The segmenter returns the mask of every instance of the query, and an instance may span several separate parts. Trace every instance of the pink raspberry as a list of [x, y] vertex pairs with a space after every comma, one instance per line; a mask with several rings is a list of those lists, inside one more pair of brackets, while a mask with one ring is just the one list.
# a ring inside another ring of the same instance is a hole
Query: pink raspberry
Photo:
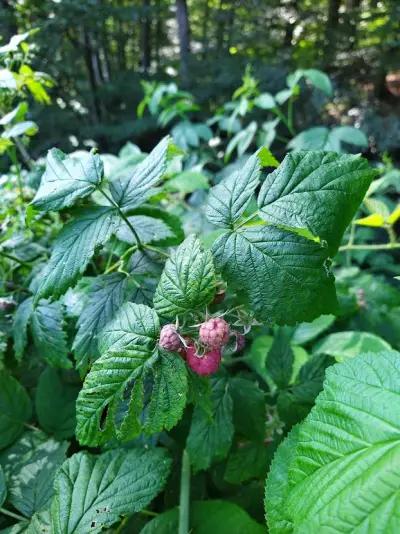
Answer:
[[221, 352], [220, 348], [212, 350], [201, 355], [197, 354], [195, 345], [189, 345], [186, 350], [186, 357], [188, 365], [195, 373], [199, 375], [206, 376], [215, 373], [218, 369], [220, 365], [221, 359]]
[[159, 340], [159, 344], [164, 350], [175, 352], [179, 352], [182, 347], [182, 343], [174, 324], [165, 324], [161, 330]]
[[205, 345], [210, 348], [215, 349], [220, 348], [228, 342], [229, 337], [230, 329], [228, 324], [222, 317], [209, 319], [201, 325], [199, 331], [199, 340]]

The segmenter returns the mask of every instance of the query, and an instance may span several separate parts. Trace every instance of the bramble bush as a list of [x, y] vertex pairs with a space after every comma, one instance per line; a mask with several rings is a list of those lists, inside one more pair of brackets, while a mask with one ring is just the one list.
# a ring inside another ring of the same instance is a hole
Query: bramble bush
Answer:
[[[329, 96], [333, 92], [329, 79], [321, 71], [312, 69], [295, 71], [279, 94], [261, 93], [249, 69], [231, 99], [205, 124], [189, 116], [198, 109], [190, 94], [173, 85], [146, 84], [141, 114], [147, 107], [173, 135], [162, 139], [148, 155], [129, 142], [117, 155], [80, 151], [68, 155], [53, 147], [44, 161], [19, 163], [17, 153], [26, 158], [30, 132], [19, 125], [28, 108], [17, 101], [24, 96], [25, 86], [7, 88], [11, 110], [3, 123], [2, 146], [13, 165], [1, 178], [0, 221], [0, 527], [4, 533], [86, 534], [90, 532], [207, 534], [215, 532], [258, 534], [268, 529], [271, 534], [313, 532], [398, 532], [400, 414], [397, 409], [400, 375], [400, 292], [392, 278], [400, 273], [394, 259], [398, 247], [396, 227], [400, 212], [392, 191], [398, 191], [398, 173], [387, 160], [380, 172], [359, 155], [343, 154], [343, 142], [363, 146], [367, 140], [353, 128], [313, 129], [294, 135], [293, 105], [304, 79]], [[279, 163], [268, 148], [286, 127], [285, 146], [294, 149]], [[257, 108], [276, 117], [258, 126], [250, 114]], [[218, 157], [211, 156], [213, 134], [220, 134]], [[241, 159], [220, 169], [236, 151]], [[211, 180], [208, 157], [219, 171]], [[251, 146], [261, 146], [252, 156], [246, 153]]]

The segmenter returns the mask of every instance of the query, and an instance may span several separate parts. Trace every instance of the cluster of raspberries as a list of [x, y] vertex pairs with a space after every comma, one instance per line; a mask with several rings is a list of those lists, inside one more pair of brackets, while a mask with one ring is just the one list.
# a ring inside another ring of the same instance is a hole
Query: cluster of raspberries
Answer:
[[236, 350], [242, 350], [245, 342], [243, 335], [236, 332], [231, 332], [229, 325], [222, 317], [216, 317], [208, 320], [200, 325], [198, 338], [200, 346], [200, 351], [193, 339], [180, 336], [174, 324], [167, 324], [161, 329], [159, 341], [159, 345], [165, 350], [179, 353], [182, 357], [186, 359], [188, 366], [196, 373], [200, 375], [209, 375], [214, 373], [218, 370], [221, 360], [222, 350], [229, 340], [230, 335], [236, 336]]

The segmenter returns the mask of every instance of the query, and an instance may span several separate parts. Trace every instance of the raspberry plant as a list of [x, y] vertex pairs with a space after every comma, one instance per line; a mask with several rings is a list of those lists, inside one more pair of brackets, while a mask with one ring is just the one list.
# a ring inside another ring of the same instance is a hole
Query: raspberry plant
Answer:
[[[265, 503], [270, 532], [315, 532], [331, 522], [341, 493], [350, 485], [361, 499], [373, 484], [384, 484], [383, 473], [389, 472], [393, 484], [380, 493], [371, 492], [367, 507], [355, 511], [351, 501], [343, 507], [343, 532], [385, 516], [386, 532], [393, 532], [394, 504], [390, 513], [380, 508], [399, 486], [393, 467], [398, 445], [398, 421], [385, 413], [385, 406], [394, 405], [399, 382], [397, 352], [379, 352], [390, 346], [374, 335], [375, 353], [329, 368], [325, 388], [310, 413], [329, 363], [329, 341], [310, 358], [302, 347], [331, 326], [340, 308], [331, 265], [345, 233], [376, 174], [362, 157], [315, 151], [291, 153], [274, 172], [267, 173], [268, 153], [263, 148], [247, 159], [243, 166], [211, 189], [204, 211], [214, 230], [206, 235], [184, 234], [181, 218], [168, 207], [168, 168], [177, 150], [165, 137], [148, 156], [131, 166], [104, 171], [104, 159], [93, 152], [70, 158], [57, 149], [50, 150], [40, 184], [26, 217], [34, 225], [55, 216], [59, 230], [47, 261], [41, 257], [29, 271], [30, 283], [27, 298], [20, 296], [13, 323], [15, 366], [33, 352], [41, 372], [35, 395], [35, 416], [25, 387], [5, 370], [0, 371], [0, 418], [0, 497], [19, 513], [1, 509], [33, 532], [76, 533], [99, 532], [132, 515], [131, 532], [188, 532], [189, 518], [194, 527], [210, 516], [209, 531], [219, 530], [218, 510], [233, 521], [233, 532], [263, 533], [264, 528], [234, 502], [213, 500], [189, 502], [189, 478], [206, 490], [205, 475], [217, 494], [247, 482], [257, 494], [281, 437], [298, 422], [276, 453], [266, 485]], [[165, 488], [172, 494], [178, 465], [181, 469], [180, 496], [171, 498], [170, 510], [162, 514], [146, 509]], [[68, 438], [86, 450], [67, 455]], [[29, 462], [15, 465], [11, 459], [24, 450]], [[383, 469], [375, 474], [367, 470], [379, 456]], [[33, 417], [50, 437], [30, 425]], [[359, 472], [363, 472], [365, 487], [356, 486]], [[380, 401], [371, 408], [370, 398]]]

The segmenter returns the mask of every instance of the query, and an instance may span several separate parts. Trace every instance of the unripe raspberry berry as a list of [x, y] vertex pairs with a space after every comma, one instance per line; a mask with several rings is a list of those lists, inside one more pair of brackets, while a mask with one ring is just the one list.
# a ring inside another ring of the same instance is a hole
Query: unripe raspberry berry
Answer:
[[199, 331], [199, 339], [202, 343], [208, 347], [213, 349], [221, 347], [227, 343], [229, 338], [230, 329], [228, 324], [222, 317], [210, 319], [201, 325]]
[[189, 345], [186, 350], [186, 358], [188, 365], [195, 373], [199, 375], [206, 376], [215, 373], [219, 368], [221, 360], [221, 349], [214, 349], [201, 355], [197, 354], [195, 345]]
[[159, 340], [159, 346], [168, 351], [177, 352], [182, 348], [182, 343], [174, 324], [166, 324], [161, 330]]

